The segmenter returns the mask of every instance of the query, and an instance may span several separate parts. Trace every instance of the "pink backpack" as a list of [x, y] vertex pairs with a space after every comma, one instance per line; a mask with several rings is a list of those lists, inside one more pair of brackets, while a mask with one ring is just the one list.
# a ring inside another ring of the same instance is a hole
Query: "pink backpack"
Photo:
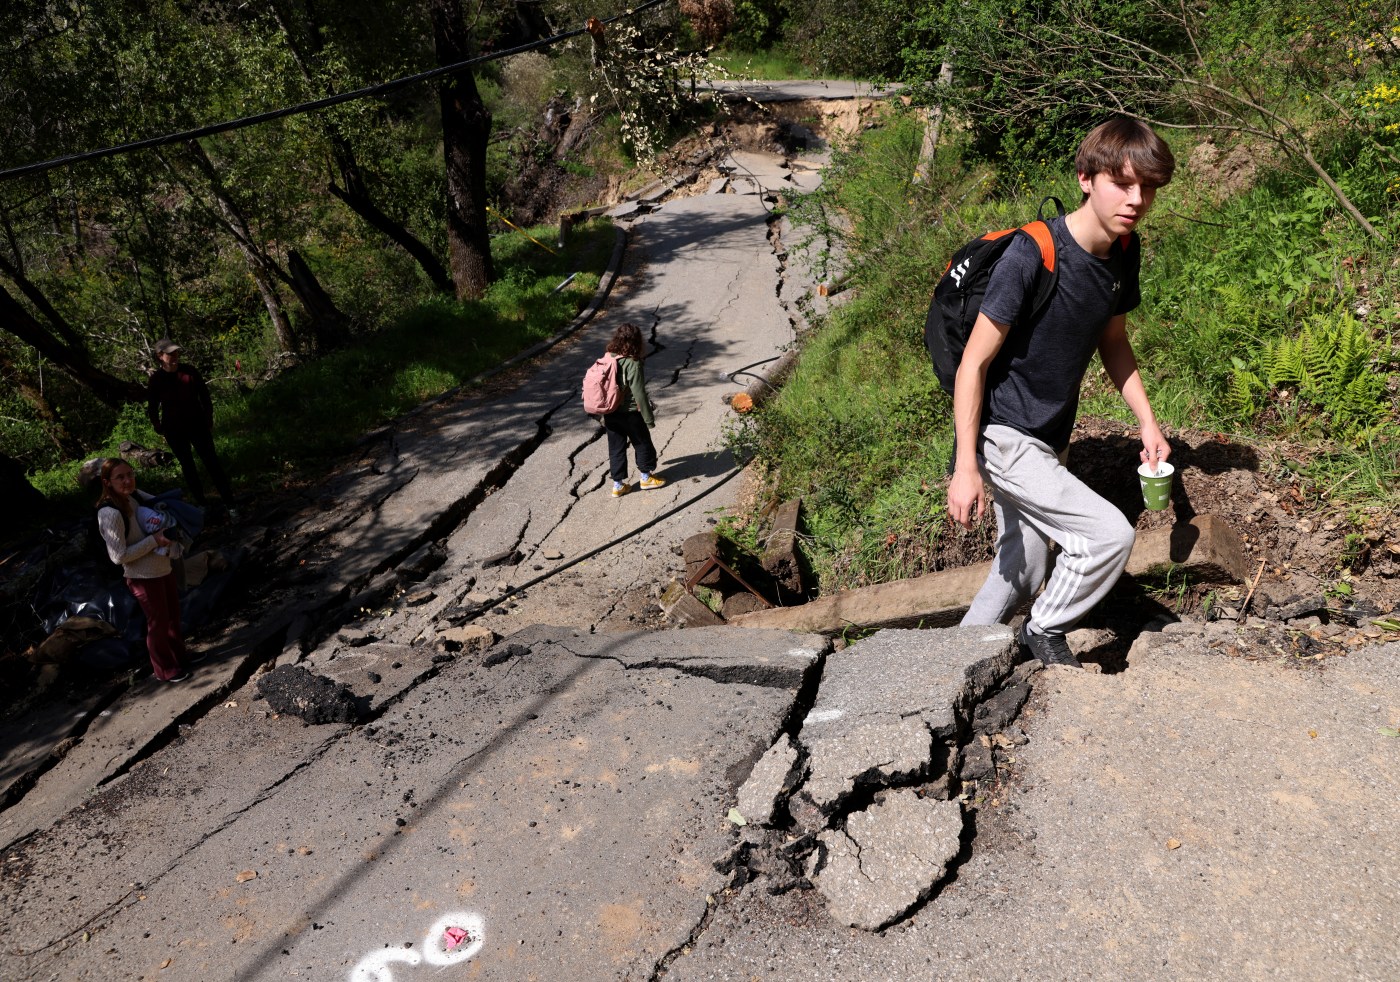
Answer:
[[585, 412], [591, 415], [605, 415], [616, 411], [622, 403], [622, 394], [620, 385], [618, 363], [617, 357], [607, 352], [603, 357], [597, 359], [587, 371], [583, 381], [583, 403]]

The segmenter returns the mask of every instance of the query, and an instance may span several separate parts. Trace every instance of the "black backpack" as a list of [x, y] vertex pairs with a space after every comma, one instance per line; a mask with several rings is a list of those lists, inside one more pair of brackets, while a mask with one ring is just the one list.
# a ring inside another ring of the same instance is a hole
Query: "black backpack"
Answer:
[[[83, 549], [85, 557], [89, 560], [104, 581], [123, 578], [124, 570], [122, 566], [112, 561], [108, 552], [106, 542], [101, 533], [98, 522], [98, 514], [102, 508], [112, 508], [120, 513], [113, 505], [108, 504], [93, 508], [85, 524]], [[125, 527], [125, 517], [123, 523]]]
[[941, 388], [950, 395], [954, 392], [954, 380], [968, 338], [976, 321], [993, 267], [1019, 233], [1035, 241], [1043, 261], [1034, 284], [1034, 297], [1029, 313], [1023, 315], [1022, 322], [1032, 320], [1045, 310], [1056, 288], [1057, 273], [1054, 241], [1043, 213], [1046, 203], [1053, 203], [1060, 218], [1067, 214], [1059, 198], [1049, 196], [1040, 203], [1037, 220], [1020, 227], [989, 232], [967, 243], [954, 254], [935, 289], [924, 328], [924, 340]]

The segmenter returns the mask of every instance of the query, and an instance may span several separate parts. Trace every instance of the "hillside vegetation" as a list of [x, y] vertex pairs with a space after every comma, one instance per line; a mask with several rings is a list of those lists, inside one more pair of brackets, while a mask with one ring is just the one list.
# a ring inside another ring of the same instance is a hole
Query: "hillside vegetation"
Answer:
[[[952, 69], [952, 81], [937, 82], [916, 65], [905, 74], [949, 110], [927, 180], [916, 181], [926, 116], [910, 110], [839, 155], [821, 191], [796, 207], [839, 239], [846, 251], [848, 299], [805, 340], [799, 370], [777, 399], [736, 426], [731, 440], [761, 463], [770, 500], [803, 496], [815, 562], [825, 589], [903, 577], [988, 555], [986, 541], [949, 528], [944, 508], [945, 470], [952, 446], [951, 400], [938, 389], [922, 344], [922, 325], [934, 282], [959, 244], [985, 231], [1030, 221], [1045, 194], [1077, 203], [1071, 153], [1087, 127], [1118, 108], [1155, 121], [1178, 155], [1178, 178], [1160, 193], [1144, 228], [1143, 304], [1130, 318], [1130, 329], [1153, 406], [1165, 427], [1215, 432], [1218, 439], [1280, 448], [1264, 457], [1304, 499], [1338, 516], [1338, 553], [1368, 529], [1394, 518], [1399, 500], [1400, 270], [1395, 243], [1400, 236], [1400, 79], [1400, 19], [1369, 4], [1349, 5], [1346, 17], [1280, 15], [1273, 4], [1198, 4], [1220, 15], [1211, 30], [1136, 13], [1106, 27], [1093, 4], [1076, 4], [1063, 20], [1018, 27], [1011, 17]], [[1089, 54], [1059, 74], [1021, 79], [1018, 97], [990, 67], [1017, 52], [1016, 65], [1047, 63], [1030, 55], [1075, 38]], [[1080, 415], [1134, 422], [1095, 358], [1086, 380]], [[1128, 50], [1153, 83], [1112, 93], [1100, 83], [1117, 79], [1112, 58]], [[1014, 102], [1020, 115], [989, 112], [999, 98]], [[1116, 54], [1102, 47], [1109, 28], [1121, 34]]]

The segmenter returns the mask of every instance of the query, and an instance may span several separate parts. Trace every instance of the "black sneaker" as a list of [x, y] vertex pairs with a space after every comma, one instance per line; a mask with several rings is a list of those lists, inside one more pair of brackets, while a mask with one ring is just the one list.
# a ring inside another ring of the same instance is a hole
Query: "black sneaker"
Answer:
[[1027, 629], [1028, 621], [1020, 629], [1018, 639], [1023, 648], [1027, 649], [1031, 656], [1038, 659], [1045, 665], [1062, 665], [1082, 669], [1082, 665], [1070, 650], [1064, 634], [1059, 633], [1047, 634], [1038, 634]]
[[168, 683], [178, 683], [186, 681], [190, 678], [190, 673], [187, 671], [183, 671], [170, 679], [163, 680]]

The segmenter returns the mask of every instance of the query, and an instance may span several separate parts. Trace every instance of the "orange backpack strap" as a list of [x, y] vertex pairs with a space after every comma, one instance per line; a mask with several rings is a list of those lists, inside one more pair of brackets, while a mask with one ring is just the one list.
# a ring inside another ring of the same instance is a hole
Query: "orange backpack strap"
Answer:
[[1022, 227], [1021, 231], [1029, 235], [1039, 248], [1045, 269], [1052, 274], [1056, 271], [1056, 249], [1050, 229], [1045, 221], [1037, 220]]

